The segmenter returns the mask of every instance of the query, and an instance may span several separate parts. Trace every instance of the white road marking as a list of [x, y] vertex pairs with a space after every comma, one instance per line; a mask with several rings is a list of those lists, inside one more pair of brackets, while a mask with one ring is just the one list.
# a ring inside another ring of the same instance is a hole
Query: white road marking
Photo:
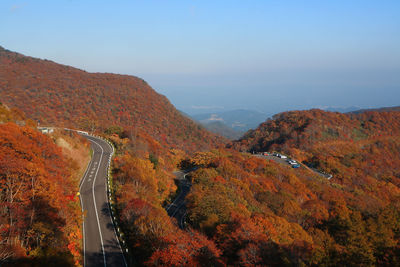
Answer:
[[[92, 161], [90, 161], [88, 165], [82, 180], [81, 181], [80, 187], [79, 187], [81, 207], [82, 211], [82, 215], [84, 218], [83, 212], [84, 214], [84, 208], [82, 200], [82, 195], [81, 190], [82, 186], [85, 181], [87, 175], [92, 163]], [[82, 225], [83, 229], [82, 228], [83, 234], [83, 241], [84, 259], [84, 264], [85, 266], [86, 254], [86, 248], [85, 231], [85, 226], [84, 219], [83, 217], [83, 221]]]

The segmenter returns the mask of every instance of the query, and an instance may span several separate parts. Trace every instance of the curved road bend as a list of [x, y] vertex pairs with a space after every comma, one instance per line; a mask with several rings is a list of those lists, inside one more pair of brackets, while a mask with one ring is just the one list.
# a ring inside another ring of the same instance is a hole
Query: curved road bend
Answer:
[[126, 261], [117, 237], [111, 215], [107, 194], [107, 189], [106, 185], [108, 168], [112, 150], [111, 146], [103, 140], [83, 134], [91, 143], [93, 151], [93, 155], [85, 174], [81, 181], [80, 190], [81, 207], [84, 212], [83, 233], [83, 243], [84, 267], [95, 266], [127, 266]]

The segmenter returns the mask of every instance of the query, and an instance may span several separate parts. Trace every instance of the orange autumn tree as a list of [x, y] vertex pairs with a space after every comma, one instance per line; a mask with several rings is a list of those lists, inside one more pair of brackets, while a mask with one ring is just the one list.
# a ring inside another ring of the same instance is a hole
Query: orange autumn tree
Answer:
[[204, 235], [194, 231], [178, 231], [178, 233], [172, 233], [164, 238], [165, 245], [153, 253], [150, 259], [145, 264], [149, 266], [220, 266], [224, 266], [222, 261], [219, 259], [221, 252], [212, 241], [208, 240]]

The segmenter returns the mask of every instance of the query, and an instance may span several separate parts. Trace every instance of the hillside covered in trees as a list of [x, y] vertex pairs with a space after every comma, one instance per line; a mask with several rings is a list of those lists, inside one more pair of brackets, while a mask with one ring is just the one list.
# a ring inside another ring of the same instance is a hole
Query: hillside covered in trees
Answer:
[[[188, 208], [188, 221], [191, 228], [207, 236], [215, 245], [219, 252], [218, 260], [232, 266], [397, 266], [400, 262], [400, 187], [393, 183], [366, 176], [359, 171], [358, 177], [367, 177], [364, 185], [346, 185], [335, 179], [328, 180], [305, 168], [294, 169], [271, 160], [256, 157], [250, 154], [227, 150], [215, 150], [207, 153], [199, 153], [190, 160], [200, 168], [192, 173], [191, 179], [193, 183], [191, 193], [187, 196]], [[166, 253], [174, 251], [180, 246], [172, 244], [161, 249], [158, 253], [158, 259], [167, 263]], [[377, 169], [373, 172], [378, 176], [384, 173], [389, 169]]]
[[388, 112], [374, 112], [370, 111], [357, 114], [345, 114], [315, 110], [309, 111], [292, 111], [279, 114], [262, 124], [255, 130], [250, 131], [241, 139], [230, 145], [235, 148], [242, 151], [280, 151], [288, 154], [310, 166], [334, 175], [334, 180], [341, 183], [357, 185], [359, 187], [369, 186], [376, 182], [389, 182], [400, 187], [400, 112], [396, 111]]
[[136, 135], [140, 132], [145, 132], [157, 140], [170, 147], [182, 148], [188, 151], [193, 150], [206, 149], [225, 140], [210, 133], [191, 120], [181, 115], [167, 99], [153, 90], [144, 80], [133, 76], [104, 73], [90, 73], [71, 67], [62, 65], [46, 60], [29, 57], [0, 48], [0, 100], [11, 107], [18, 108], [43, 125], [51, 125], [84, 128], [88, 130], [105, 129], [114, 125], [123, 126], [132, 135]]
[[81, 252], [82, 248], [81, 237], [81, 211], [78, 198], [76, 194], [81, 176], [89, 159], [89, 145], [83, 138], [71, 133], [67, 135], [57, 131], [50, 137], [38, 131], [33, 121], [25, 118], [22, 112], [0, 105], [0, 244], [0, 261], [3, 266], [66, 266], [79, 265], [82, 259]]

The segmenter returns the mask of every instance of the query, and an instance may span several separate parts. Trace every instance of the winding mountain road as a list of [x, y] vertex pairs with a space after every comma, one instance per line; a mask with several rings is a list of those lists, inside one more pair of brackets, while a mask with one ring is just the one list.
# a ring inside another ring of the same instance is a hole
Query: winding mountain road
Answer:
[[80, 194], [81, 206], [84, 214], [83, 231], [83, 245], [84, 267], [95, 266], [127, 266], [125, 258], [116, 234], [115, 228], [112, 220], [110, 208], [107, 195], [107, 181], [109, 164], [114, 149], [105, 141], [101, 139], [81, 133], [81, 135], [88, 139], [91, 143], [93, 151], [93, 156], [81, 181], [80, 188]]

